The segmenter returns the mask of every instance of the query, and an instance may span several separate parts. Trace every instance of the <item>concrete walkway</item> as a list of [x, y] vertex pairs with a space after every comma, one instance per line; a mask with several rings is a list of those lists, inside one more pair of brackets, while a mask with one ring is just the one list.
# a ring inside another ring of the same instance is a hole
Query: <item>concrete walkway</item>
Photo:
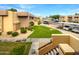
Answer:
[[50, 38], [32, 38], [30, 39], [31, 38], [27, 39], [27, 42], [32, 42], [32, 45], [30, 50], [29, 55], [38, 55], [39, 54], [38, 49], [40, 47], [50, 42]]
[[0, 37], [0, 40], [5, 41], [10, 41], [14, 42], [18, 40], [23, 40], [29, 38], [27, 37], [33, 33], [33, 31], [27, 31], [27, 33], [23, 34], [22, 33], [15, 37], [10, 36], [12, 35], [8, 35], [4, 34], [6, 35]]

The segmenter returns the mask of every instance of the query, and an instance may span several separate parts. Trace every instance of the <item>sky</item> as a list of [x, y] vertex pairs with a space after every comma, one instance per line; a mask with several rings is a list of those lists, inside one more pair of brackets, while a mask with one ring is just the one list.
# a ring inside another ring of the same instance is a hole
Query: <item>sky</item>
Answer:
[[79, 4], [0, 4], [0, 10], [4, 10], [8, 9], [13, 8], [17, 9], [17, 11], [22, 12], [29, 12], [36, 16], [44, 16], [42, 17], [53, 15], [71, 15], [75, 13], [79, 13]]

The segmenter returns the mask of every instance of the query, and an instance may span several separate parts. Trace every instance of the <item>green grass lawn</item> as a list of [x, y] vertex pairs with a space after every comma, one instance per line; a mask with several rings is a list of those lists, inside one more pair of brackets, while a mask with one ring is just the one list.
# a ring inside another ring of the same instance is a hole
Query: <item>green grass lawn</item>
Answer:
[[29, 42], [25, 43], [27, 42], [0, 42], [0, 55], [28, 55], [29, 51], [31, 47], [31, 44], [33, 43]]
[[40, 26], [33, 26], [34, 32], [27, 38], [51, 38], [51, 35], [54, 34], [61, 34], [61, 32], [55, 29], [49, 28], [50, 27]]

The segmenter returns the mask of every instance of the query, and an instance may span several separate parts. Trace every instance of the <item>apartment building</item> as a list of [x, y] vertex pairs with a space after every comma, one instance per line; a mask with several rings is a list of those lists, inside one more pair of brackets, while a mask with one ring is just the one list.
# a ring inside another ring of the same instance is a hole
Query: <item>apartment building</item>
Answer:
[[10, 11], [4, 10], [0, 10], [0, 32], [6, 32], [11, 31], [15, 31], [21, 28], [22, 27], [28, 27], [29, 25], [29, 21], [34, 19], [34, 16], [31, 14], [27, 12], [22, 12]]
[[79, 22], [79, 14], [75, 14], [75, 15], [64, 16], [60, 16], [59, 19], [60, 21], [67, 22]]

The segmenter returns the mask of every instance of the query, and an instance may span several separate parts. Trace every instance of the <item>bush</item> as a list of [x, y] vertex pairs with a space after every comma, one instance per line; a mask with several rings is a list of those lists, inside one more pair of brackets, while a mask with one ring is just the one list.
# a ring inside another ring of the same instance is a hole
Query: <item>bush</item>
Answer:
[[11, 52], [12, 55], [23, 55], [24, 54], [25, 46], [26, 45], [20, 45], [22, 46], [15, 47]]
[[20, 34], [17, 32], [13, 32], [12, 35], [14, 37]]
[[41, 23], [41, 21], [38, 21], [38, 25], [42, 24]]
[[19, 28], [22, 29], [26, 29], [23, 27]]
[[8, 35], [12, 34], [12, 31], [8, 31], [7, 33]]
[[2, 35], [2, 32], [0, 32], [0, 35]]
[[26, 33], [28, 31], [24, 28], [21, 28], [20, 31], [22, 33]]
[[29, 25], [28, 30], [32, 31], [33, 27], [31, 25], [30, 27]]
[[30, 26], [34, 26], [34, 22], [32, 20], [30, 23]]
[[27, 27], [24, 28], [27, 29]]

